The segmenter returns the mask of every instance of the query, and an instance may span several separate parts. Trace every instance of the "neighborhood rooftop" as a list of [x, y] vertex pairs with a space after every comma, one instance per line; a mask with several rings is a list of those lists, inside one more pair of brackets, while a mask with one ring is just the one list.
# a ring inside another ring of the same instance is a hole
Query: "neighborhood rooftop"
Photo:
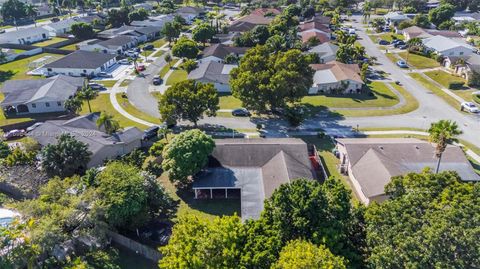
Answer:
[[95, 69], [103, 65], [116, 57], [116, 55], [96, 52], [84, 51], [80, 50], [72, 53], [58, 60], [48, 64], [43, 67], [46, 68], [68, 68], [91, 69]]

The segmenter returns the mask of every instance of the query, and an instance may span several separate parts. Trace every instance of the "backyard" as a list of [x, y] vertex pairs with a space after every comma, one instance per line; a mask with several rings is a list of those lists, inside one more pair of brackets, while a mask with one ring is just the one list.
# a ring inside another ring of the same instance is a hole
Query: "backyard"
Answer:
[[45, 47], [54, 44], [64, 41], [69, 40], [65, 38], [56, 37], [52, 37], [51, 39], [36, 43], [32, 44], [35, 46], [41, 47]]
[[41, 58], [45, 56], [53, 56], [59, 58], [63, 57], [62, 55], [46, 53], [42, 53], [37, 55], [36, 55], [22, 59], [6, 63], [0, 65], [0, 83], [1, 83], [7, 80], [31, 79], [36, 79], [43, 78], [40, 76], [31, 76], [26, 73], [30, 71], [28, 65], [33, 61]]

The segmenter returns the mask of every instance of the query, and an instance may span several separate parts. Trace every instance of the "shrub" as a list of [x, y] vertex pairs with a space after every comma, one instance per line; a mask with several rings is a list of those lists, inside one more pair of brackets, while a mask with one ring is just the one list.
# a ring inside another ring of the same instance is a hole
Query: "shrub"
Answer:
[[448, 87], [450, 89], [459, 89], [463, 88], [464, 84], [464, 82], [456, 81], [451, 81], [453, 82], [449, 82]]

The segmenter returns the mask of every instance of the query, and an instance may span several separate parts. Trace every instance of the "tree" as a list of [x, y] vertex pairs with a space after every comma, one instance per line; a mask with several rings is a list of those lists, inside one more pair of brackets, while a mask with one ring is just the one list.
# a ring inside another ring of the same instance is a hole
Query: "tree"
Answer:
[[430, 26], [430, 22], [428, 16], [424, 14], [417, 14], [413, 19], [412, 23], [417, 26], [423, 28], [429, 28]]
[[107, 18], [108, 24], [109, 24], [113, 27], [119, 27], [125, 24], [127, 24], [129, 23], [128, 18], [128, 10], [123, 8], [119, 8], [121, 9], [109, 9]]
[[480, 235], [480, 207], [479, 184], [463, 182], [455, 172], [444, 172], [437, 174], [424, 172], [419, 174], [411, 173], [404, 176], [394, 177], [385, 189], [389, 199], [379, 204], [375, 202], [369, 206], [366, 212], [366, 217], [367, 240], [371, 254], [368, 260], [371, 268], [404, 268], [408, 267], [423, 268], [475, 268], [480, 262], [479, 243], [477, 239]]
[[147, 19], [149, 15], [148, 11], [147, 10], [143, 8], [139, 8], [132, 11], [128, 14], [128, 18], [130, 22], [135, 21], [142, 21]]
[[270, 36], [269, 30], [267, 26], [265, 25], [257, 25], [256, 27], [251, 30], [252, 36], [255, 43], [255, 44], [264, 45], [267, 40]]
[[179, 29], [175, 27], [174, 23], [170, 22], [166, 22], [163, 27], [161, 31], [161, 33], [165, 36], [169, 43], [170, 46], [170, 43], [180, 36], [180, 31]]
[[26, 12], [25, 5], [24, 3], [18, 0], [7, 0], [7, 1], [3, 3], [1, 10], [0, 8], [0, 13], [2, 16], [3, 20], [12, 20], [15, 22], [20, 19], [24, 18], [27, 16]]
[[414, 25], [411, 21], [407, 20], [400, 22], [398, 26], [398, 29], [402, 30], [406, 28], [410, 27]]
[[111, 135], [120, 129], [120, 125], [119, 125], [118, 121], [115, 120], [113, 115], [107, 113], [108, 112], [103, 111], [98, 119], [97, 119], [96, 123], [98, 127], [104, 127], [106, 133], [110, 135]]
[[186, 19], [179, 15], [175, 15], [173, 21], [174, 22], [181, 25], [186, 25], [187, 23]]
[[98, 92], [94, 90], [90, 87], [86, 87], [77, 93], [77, 98], [78, 98], [82, 101], [86, 101], [88, 105], [89, 110], [90, 114], [92, 111], [90, 101], [95, 99], [98, 95]]
[[168, 245], [160, 248], [163, 256], [159, 263], [159, 267], [167, 269], [182, 268], [200, 269], [203, 268], [238, 268], [238, 263], [242, 253], [242, 247], [246, 233], [239, 216], [228, 216], [218, 217], [211, 221], [199, 218], [195, 216], [187, 216], [182, 218], [174, 227]]
[[441, 120], [432, 124], [428, 131], [430, 143], [431, 142], [436, 144], [435, 156], [439, 159], [438, 160], [435, 172], [438, 173], [439, 171], [442, 155], [446, 148], [448, 144], [457, 141], [456, 136], [460, 135], [462, 132], [458, 127], [456, 123], [449, 120]]
[[188, 74], [189, 73], [197, 68], [198, 66], [197, 62], [193, 60], [189, 59], [187, 59], [181, 64], [181, 68], [185, 70]]
[[429, 17], [430, 22], [438, 26], [439, 25], [443, 22], [449, 20], [454, 16], [455, 12], [455, 8], [453, 5], [449, 4], [443, 4], [438, 7], [431, 10], [430, 11], [428, 15]]
[[64, 108], [71, 113], [76, 114], [81, 111], [82, 107], [82, 100], [79, 99], [81, 98], [75, 97], [68, 99], [64, 102]]
[[38, 9], [32, 4], [25, 4], [25, 12], [26, 16], [27, 16], [34, 21], [35, 26], [36, 28], [36, 21]]
[[8, 144], [3, 141], [0, 140], [0, 159], [3, 159], [7, 157], [11, 152], [10, 148], [9, 148]]
[[164, 58], [164, 60], [168, 63], [169, 67], [171, 67], [171, 63], [173, 59], [172, 58], [171, 54], [169, 53], [167, 53]]
[[196, 127], [199, 119], [203, 118], [203, 114], [207, 114], [207, 116], [215, 116], [218, 109], [219, 98], [213, 84], [197, 82], [194, 80], [186, 80], [174, 84], [166, 90], [164, 94], [161, 95], [159, 102], [159, 110], [163, 120], [166, 121], [177, 121], [181, 119], [192, 121]]
[[209, 40], [214, 36], [216, 32], [214, 28], [208, 24], [204, 23], [204, 24], [199, 25], [193, 30], [192, 34], [193, 40], [203, 43], [203, 46], [205, 46], [205, 43]]
[[241, 58], [233, 53], [229, 53], [231, 54], [226, 55], [224, 59], [224, 62], [227, 64], [238, 64], [238, 63], [240, 59]]
[[292, 268], [303, 269], [309, 269], [313, 268], [322, 269], [345, 269], [346, 267], [341, 257], [333, 255], [324, 245], [317, 246], [309, 242], [301, 240], [295, 240], [288, 243], [282, 250], [280, 254], [279, 259], [272, 267], [272, 269], [288, 269]]
[[230, 74], [230, 82], [233, 95], [242, 101], [243, 106], [260, 112], [281, 107], [285, 107], [288, 103], [293, 103], [297, 102], [304, 96], [308, 94], [308, 90], [311, 86], [313, 82], [313, 70], [309, 67], [307, 57], [296, 49], [285, 52], [270, 53], [269, 49], [264, 46], [258, 46], [249, 50], [241, 60], [239, 67], [232, 70]]
[[164, 160], [162, 164], [163, 169], [168, 172], [170, 181], [171, 181], [182, 187], [186, 185], [191, 181], [191, 177], [200, 171], [208, 162], [208, 157], [212, 152], [215, 146], [213, 139], [198, 129], [194, 129], [181, 133], [173, 138], [169, 144], [164, 148], [162, 156]]
[[197, 57], [199, 50], [196, 43], [192, 40], [186, 37], [181, 36], [183, 37], [179, 38], [172, 48], [172, 55], [181, 58], [195, 59]]
[[71, 32], [76, 38], [84, 40], [89, 39], [91, 39], [94, 35], [94, 33], [92, 25], [82, 22], [78, 22], [71, 25]]
[[84, 143], [75, 139], [76, 138], [69, 134], [62, 134], [57, 139], [57, 144], [50, 144], [44, 147], [41, 152], [42, 167], [48, 175], [53, 176], [67, 177], [76, 174], [82, 174], [86, 169], [92, 153], [89, 151], [88, 146]]

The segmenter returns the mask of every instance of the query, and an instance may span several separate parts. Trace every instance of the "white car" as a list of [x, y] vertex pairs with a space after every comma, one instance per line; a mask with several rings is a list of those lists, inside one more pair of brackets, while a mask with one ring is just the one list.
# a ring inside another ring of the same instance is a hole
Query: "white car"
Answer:
[[461, 110], [464, 111], [464, 110], [471, 113], [476, 113], [480, 112], [479, 108], [473, 103], [471, 102], [463, 102], [461, 105]]
[[129, 59], [121, 59], [123, 60], [119, 60], [118, 63], [121, 64], [125, 65], [129, 65], [131, 63], [127, 60]]

